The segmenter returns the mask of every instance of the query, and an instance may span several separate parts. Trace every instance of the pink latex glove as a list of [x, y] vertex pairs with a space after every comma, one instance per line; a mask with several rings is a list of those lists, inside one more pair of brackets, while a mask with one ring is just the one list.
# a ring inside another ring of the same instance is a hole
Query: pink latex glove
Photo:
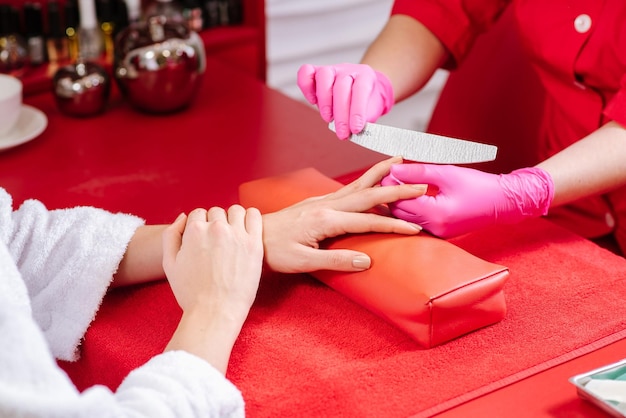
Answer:
[[393, 215], [401, 219], [419, 224], [426, 230], [442, 238], [448, 238], [479, 229], [494, 224], [511, 224], [530, 217], [538, 217], [547, 213], [554, 195], [554, 186], [551, 176], [545, 171], [539, 168], [527, 168], [516, 170], [508, 174], [492, 174], [473, 169], [450, 165], [412, 164], [398, 164], [392, 166], [389, 174], [381, 182], [382, 186], [408, 183], [429, 185], [428, 194], [412, 199], [399, 201], [389, 205]]
[[391, 84], [387, 77], [381, 73], [374, 70], [369, 65], [344, 63], [336, 65], [324, 66], [302, 65], [298, 71], [297, 84], [307, 100], [312, 104], [317, 105], [323, 120], [328, 123], [334, 120], [336, 134], [341, 139], [347, 139], [351, 133], [358, 133], [362, 131], [366, 122], [373, 122], [390, 110], [394, 103], [394, 96]]

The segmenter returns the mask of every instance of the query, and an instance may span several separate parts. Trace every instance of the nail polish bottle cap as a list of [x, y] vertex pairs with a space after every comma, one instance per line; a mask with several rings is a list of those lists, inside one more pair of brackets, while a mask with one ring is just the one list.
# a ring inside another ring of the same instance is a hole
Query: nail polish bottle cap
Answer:
[[67, 0], [64, 7], [65, 27], [68, 28], [77, 28], [79, 23], [79, 14], [76, 2], [75, 0]]
[[17, 8], [13, 6], [8, 6], [7, 19], [8, 17], [7, 24], [7, 33], [12, 34], [20, 34], [20, 13]]
[[113, 15], [112, 2], [109, 0], [97, 0], [96, 4], [96, 8], [98, 21], [103, 22], [113, 22]]
[[201, 7], [200, 2], [199, 0], [183, 0], [182, 4], [185, 9], [192, 9], [199, 8]]
[[127, 5], [124, 0], [114, 0], [114, 24], [115, 22], [114, 29], [114, 33], [117, 33], [128, 26], [130, 22], [129, 17]]
[[3, 37], [9, 34], [9, 6], [5, 4], [0, 4], [0, 37]]
[[141, 17], [141, 0], [125, 0], [127, 6], [129, 21], [134, 22], [138, 21]]
[[43, 33], [43, 23], [42, 12], [40, 4], [32, 3], [26, 3], [23, 8], [24, 13], [25, 31], [25, 36], [30, 37], [41, 36]]
[[94, 0], [79, 0], [78, 4], [79, 8], [80, 26], [84, 29], [93, 29], [97, 28], [97, 22], [95, 2]]
[[9, 30], [9, 18], [10, 20], [9, 11], [9, 5], [7, 4], [0, 4], [0, 37], [6, 36], [10, 33]]
[[53, 38], [58, 38], [63, 36], [64, 32], [62, 27], [61, 18], [61, 14], [59, 8], [57, 0], [48, 2], [47, 8], [48, 16], [47, 14], [48, 24], [48, 35]]

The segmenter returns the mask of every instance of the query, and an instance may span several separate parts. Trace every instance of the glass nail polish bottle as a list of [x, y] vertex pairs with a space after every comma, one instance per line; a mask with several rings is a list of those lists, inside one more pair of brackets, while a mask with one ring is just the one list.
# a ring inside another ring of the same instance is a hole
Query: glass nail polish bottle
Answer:
[[79, 14], [79, 20], [80, 24], [78, 34], [79, 57], [85, 60], [96, 60], [100, 59], [104, 51], [104, 46], [103, 35], [97, 19], [95, 0], [79, 0], [78, 4]]
[[50, 64], [60, 64], [69, 61], [70, 56], [69, 53], [68, 40], [62, 27], [61, 12], [57, 1], [50, 1], [47, 6], [47, 12], [48, 28], [46, 40], [46, 44], [48, 60]]
[[123, 30], [130, 25], [130, 19], [127, 4], [125, 0], [113, 0], [114, 8], [114, 22], [113, 39]]
[[79, 23], [79, 15], [78, 6], [75, 0], [66, 0], [64, 7], [65, 29], [65, 35], [68, 41], [68, 49], [70, 61], [74, 62], [78, 59], [79, 55], [78, 33]]
[[109, 63], [113, 63], [114, 45], [113, 35], [114, 31], [113, 5], [111, 0], [96, 0], [96, 5], [97, 17], [103, 38], [104, 46], [105, 61]]
[[29, 60], [28, 48], [25, 40], [19, 33], [19, 12], [15, 7], [5, 4], [0, 4], [0, 73], [6, 73], [18, 76], [22, 74], [28, 66]]
[[128, 13], [128, 18], [130, 24], [135, 23], [141, 20], [142, 16], [142, 4], [141, 0], [123, 0], [126, 4], [127, 9]]
[[41, 5], [37, 3], [26, 3], [23, 7], [25, 37], [27, 42], [31, 66], [38, 66], [46, 62], [46, 47], [43, 32], [43, 19]]
[[171, 21], [181, 23], [185, 21], [183, 14], [183, 8], [181, 4], [176, 0], [153, 0], [153, 2], [149, 4], [144, 13], [145, 20], [149, 20], [151, 17], [160, 16], [165, 16], [168, 21]]
[[183, 0], [183, 16], [187, 24], [190, 29], [196, 32], [200, 32], [204, 26], [202, 9], [199, 0]]

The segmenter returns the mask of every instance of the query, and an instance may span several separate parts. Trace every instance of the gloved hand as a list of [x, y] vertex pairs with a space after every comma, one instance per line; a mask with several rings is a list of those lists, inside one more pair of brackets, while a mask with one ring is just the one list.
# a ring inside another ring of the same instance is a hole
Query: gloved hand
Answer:
[[508, 174], [492, 174], [473, 169], [450, 165], [412, 164], [396, 164], [391, 167], [390, 173], [380, 182], [383, 186], [409, 183], [429, 185], [429, 191], [424, 195], [416, 198], [398, 201], [389, 205], [393, 215], [401, 219], [421, 225], [426, 230], [442, 238], [448, 238], [476, 230], [494, 224], [511, 224], [530, 217], [537, 217], [546, 214], [554, 196], [554, 186], [550, 174], [539, 168], [527, 168], [516, 170]]
[[351, 133], [358, 133], [362, 131], [366, 122], [373, 122], [390, 110], [394, 103], [394, 96], [391, 84], [387, 77], [383, 74], [374, 70], [369, 65], [344, 63], [336, 65], [324, 66], [302, 65], [298, 71], [297, 84], [307, 100], [312, 104], [317, 105], [323, 120], [329, 123], [334, 119], [336, 133], [339, 139], [347, 139]]

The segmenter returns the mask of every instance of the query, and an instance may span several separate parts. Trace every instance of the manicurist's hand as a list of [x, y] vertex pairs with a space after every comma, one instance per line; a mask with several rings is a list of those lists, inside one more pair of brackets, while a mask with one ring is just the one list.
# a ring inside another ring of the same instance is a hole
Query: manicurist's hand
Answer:
[[537, 167], [520, 169], [507, 174], [496, 175], [473, 169], [450, 165], [412, 164], [399, 164], [391, 167], [391, 173], [382, 180], [382, 185], [417, 184], [429, 184], [429, 192], [422, 196], [391, 203], [390, 208], [393, 215], [405, 220], [418, 223], [426, 230], [445, 239], [495, 224], [516, 223], [526, 218], [546, 215], [554, 195], [554, 186], [550, 174]]
[[166, 350], [180, 349], [188, 351], [205, 359], [225, 373], [232, 348], [256, 296], [259, 284], [263, 261], [262, 220], [260, 212], [253, 208], [248, 209], [235, 205], [226, 210], [215, 206], [209, 210], [195, 209], [188, 216], [182, 215], [163, 232], [163, 267], [175, 297], [183, 311], [183, 315], [176, 331]]
[[340, 271], [361, 271], [369, 268], [371, 261], [368, 255], [361, 252], [345, 249], [324, 250], [319, 248], [320, 242], [327, 238], [353, 233], [378, 232], [384, 233], [417, 234], [422, 229], [417, 225], [394, 218], [383, 212], [367, 212], [373, 209], [381, 209], [381, 205], [401, 199], [412, 199], [425, 193], [427, 187], [416, 185], [403, 185], [395, 187], [377, 187], [384, 176], [388, 174], [391, 164], [402, 162], [402, 158], [391, 158], [375, 165], [358, 179], [335, 192], [324, 196], [307, 199], [277, 212], [263, 215], [265, 255], [265, 261], [270, 268], [276, 271], [291, 273], [296, 272], [308, 272], [325, 269]]
[[312, 104], [317, 105], [323, 120], [328, 123], [334, 120], [336, 133], [339, 139], [347, 139], [351, 133], [358, 133], [362, 131], [366, 122], [373, 122], [386, 113], [392, 108], [394, 101], [392, 85], [386, 76], [367, 65], [359, 64], [344, 63], [335, 65], [323, 66], [315, 66], [307, 63], [299, 68], [297, 76], [297, 84], [307, 100]]

